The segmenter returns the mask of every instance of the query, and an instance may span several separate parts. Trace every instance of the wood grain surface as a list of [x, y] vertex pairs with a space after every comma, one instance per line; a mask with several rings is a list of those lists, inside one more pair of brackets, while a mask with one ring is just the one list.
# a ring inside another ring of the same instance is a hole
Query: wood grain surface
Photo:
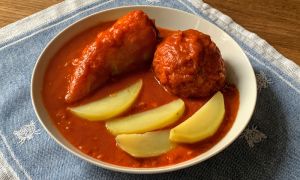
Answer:
[[286, 57], [292, 60], [300, 66], [300, 0], [228, 0], [224, 1], [216, 0], [204, 0], [205, 2], [218, 9], [224, 13], [228, 15], [236, 22], [244, 27], [248, 30], [257, 34], [268, 42], [273, 46], [281, 53]]
[[[228, 15], [235, 21], [247, 29], [257, 34], [266, 40], [286, 57], [300, 65], [300, 1], [298, 0], [228, 0], [224, 1], [216, 0], [203, 0], [207, 3]], [[62, 1], [63, 0], [0, 0], [0, 27], [2, 27], [32, 14]]]

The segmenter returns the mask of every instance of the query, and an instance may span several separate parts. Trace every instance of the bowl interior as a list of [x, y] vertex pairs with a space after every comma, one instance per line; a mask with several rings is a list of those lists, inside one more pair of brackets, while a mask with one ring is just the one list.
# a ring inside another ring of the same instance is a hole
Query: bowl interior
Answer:
[[[256, 82], [254, 72], [248, 59], [239, 46], [230, 36], [216, 26], [200, 17], [178, 10], [168, 8], [148, 6], [135, 6], [133, 7], [124, 7], [108, 10], [94, 14], [75, 23], [64, 30], [51, 41], [40, 56], [35, 66], [32, 78], [32, 87], [31, 92], [33, 104], [37, 115], [41, 123], [52, 138], [66, 149], [79, 157], [96, 165], [112, 170], [131, 173], [157, 173], [170, 171], [180, 169], [198, 163], [207, 159], [221, 151], [229, 145], [236, 139], [246, 126], [250, 119], [254, 109], [256, 100]], [[228, 80], [236, 85], [239, 91], [240, 99], [240, 105], [236, 119], [232, 127], [222, 140], [206, 152], [190, 160], [170, 166], [154, 168], [131, 168], [118, 166], [102, 162], [86, 155], [75, 148], [60, 134], [50, 118], [43, 104], [41, 93], [45, 71], [50, 60], [63, 45], [78, 34], [98, 24], [116, 19], [130, 11], [136, 9], [140, 9], [147, 13], [150, 18], [154, 19], [157, 26], [169, 29], [179, 30], [194, 29], [201, 31], [211, 36], [212, 40], [217, 44], [225, 61], [228, 75]]]

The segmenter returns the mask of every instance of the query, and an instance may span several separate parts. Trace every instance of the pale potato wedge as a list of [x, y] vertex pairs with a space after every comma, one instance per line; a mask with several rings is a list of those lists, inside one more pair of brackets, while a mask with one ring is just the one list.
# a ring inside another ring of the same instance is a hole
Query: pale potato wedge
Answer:
[[100, 121], [109, 119], [117, 116], [129, 109], [133, 104], [138, 96], [140, 91], [142, 87], [142, 80], [138, 80], [137, 82], [124, 89], [117, 92], [101, 99], [87, 104], [76, 107], [72, 107], [68, 109], [74, 114], [82, 118], [93, 121]]
[[224, 100], [223, 96], [221, 92], [217, 92], [211, 99], [194, 114], [189, 118], [177, 126], [171, 129], [170, 134], [170, 140], [175, 142], [186, 143], [192, 143], [200, 141], [213, 135], [217, 130], [221, 124], [223, 120], [225, 113], [225, 109]]
[[173, 123], [179, 119], [182, 115], [184, 111], [185, 107], [184, 103], [180, 98], [169, 103], [153, 109], [124, 117], [117, 118], [106, 122], [106, 127], [113, 135], [121, 134], [142, 133], [158, 129], [163, 128]]
[[151, 157], [160, 155], [165, 153], [175, 147], [175, 143], [172, 143], [169, 138], [170, 130], [161, 130], [163, 131], [146, 132], [148, 133], [140, 134], [122, 134], [117, 136], [116, 138], [116, 142], [119, 147], [123, 150], [129, 154], [134, 157], [141, 158]]

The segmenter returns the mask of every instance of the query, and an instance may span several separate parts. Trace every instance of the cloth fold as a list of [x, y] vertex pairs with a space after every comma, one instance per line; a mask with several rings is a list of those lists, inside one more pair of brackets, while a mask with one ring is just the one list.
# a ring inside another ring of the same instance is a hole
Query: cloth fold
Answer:
[[[69, 0], [58, 4], [24, 19], [0, 29], [0, 156], [0, 179], [300, 179], [300, 95], [300, 68], [294, 63], [283, 56], [265, 41], [237, 24], [229, 17], [199, 0], [176, 0], [172, 1], [154, 0], [103, 0]], [[255, 111], [248, 127], [243, 133], [232, 145], [216, 156], [202, 163], [179, 171], [155, 175], [136, 175], [113, 172], [90, 164], [76, 157], [63, 149], [50, 138], [39, 123], [32, 107], [30, 97], [30, 79], [35, 62], [45, 46], [52, 38], [69, 25], [88, 15], [107, 9], [126, 5], [152, 5], [176, 8], [202, 17], [215, 24], [225, 31], [236, 40], [250, 60], [255, 71], [258, 85], [258, 97]]]

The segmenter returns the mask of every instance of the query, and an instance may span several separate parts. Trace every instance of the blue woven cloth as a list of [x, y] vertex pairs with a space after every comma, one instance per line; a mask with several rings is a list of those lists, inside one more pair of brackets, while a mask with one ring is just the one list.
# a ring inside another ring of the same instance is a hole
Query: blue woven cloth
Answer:
[[[300, 68], [280, 54], [266, 42], [253, 33], [249, 32], [234, 22], [227, 16], [199, 0], [181, 0], [167, 1], [159, 0], [137, 1], [132, 0], [88, 1], [81, 0], [77, 1], [70, 0], [54, 6], [20, 21], [0, 29], [0, 175], [0, 179], [140, 179], [286, 179], [300, 179]], [[92, 165], [76, 157], [63, 149], [50, 138], [40, 125], [33, 109], [30, 98], [30, 78], [35, 63], [39, 55], [48, 42], [57, 34], [67, 26], [88, 15], [105, 9], [127, 5], [141, 5], [141, 4], [171, 7], [183, 10], [200, 16], [215, 24], [224, 30], [236, 40], [249, 58], [257, 76], [258, 88], [258, 96], [256, 109], [249, 125], [240, 137], [229, 147], [221, 153], [206, 161], [195, 166], [174, 172], [155, 175], [136, 175], [113, 172]]]

